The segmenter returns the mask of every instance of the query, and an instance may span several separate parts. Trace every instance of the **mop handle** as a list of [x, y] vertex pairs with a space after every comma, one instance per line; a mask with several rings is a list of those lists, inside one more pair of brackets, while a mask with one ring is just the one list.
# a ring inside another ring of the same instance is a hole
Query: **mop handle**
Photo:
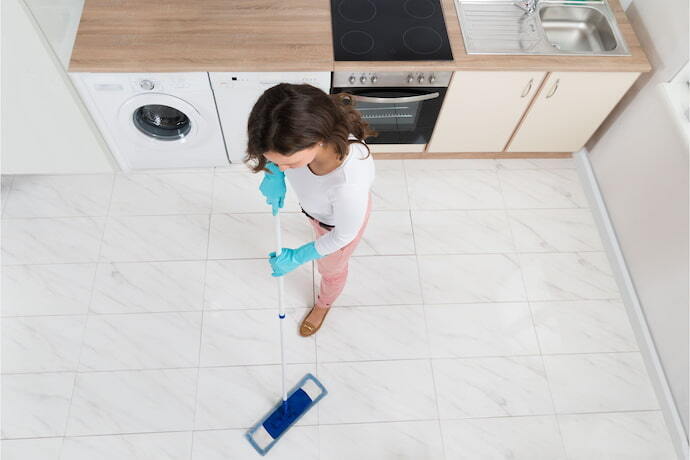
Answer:
[[[277, 277], [278, 283], [279, 312], [280, 326], [281, 367], [282, 375], [282, 396], [284, 404], [287, 400], [286, 379], [285, 346], [285, 341], [283, 324], [286, 316], [284, 309], [284, 280], [283, 276]], [[282, 239], [280, 217], [280, 212], [278, 212], [275, 217], [275, 230], [277, 246], [276, 252], [276, 256], [280, 255], [282, 251]]]

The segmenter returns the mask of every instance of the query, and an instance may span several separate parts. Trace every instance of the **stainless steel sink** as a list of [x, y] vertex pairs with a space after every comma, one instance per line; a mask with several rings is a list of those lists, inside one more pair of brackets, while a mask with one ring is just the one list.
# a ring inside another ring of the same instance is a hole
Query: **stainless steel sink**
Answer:
[[606, 1], [580, 1], [542, 0], [533, 14], [528, 14], [510, 1], [465, 1], [457, 0], [457, 9], [467, 54], [526, 54], [549, 55], [630, 55], [613, 13]]
[[615, 50], [617, 43], [610, 23], [600, 11], [590, 7], [575, 8], [570, 6], [557, 6], [549, 5], [539, 8], [539, 18], [547, 39], [557, 50], [587, 53], [600, 53]]

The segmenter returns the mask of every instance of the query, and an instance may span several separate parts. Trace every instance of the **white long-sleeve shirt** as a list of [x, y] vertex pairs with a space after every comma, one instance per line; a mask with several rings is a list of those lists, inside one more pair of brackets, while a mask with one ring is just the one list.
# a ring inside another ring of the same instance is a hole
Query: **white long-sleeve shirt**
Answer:
[[316, 175], [306, 166], [301, 168], [287, 169], [285, 173], [291, 187], [295, 192], [302, 209], [315, 219], [325, 224], [335, 226], [332, 230], [316, 240], [315, 245], [317, 251], [324, 256], [332, 253], [343, 247], [355, 239], [364, 221], [368, 205], [370, 191], [375, 175], [375, 168], [373, 158], [369, 156], [366, 147], [359, 143], [351, 143], [346, 159], [336, 169], [325, 175]]

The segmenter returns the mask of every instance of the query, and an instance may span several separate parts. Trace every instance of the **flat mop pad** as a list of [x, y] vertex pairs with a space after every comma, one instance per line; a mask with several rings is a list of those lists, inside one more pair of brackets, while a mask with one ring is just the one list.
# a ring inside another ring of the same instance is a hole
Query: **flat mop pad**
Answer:
[[259, 422], [246, 433], [246, 437], [252, 445], [262, 456], [266, 454], [287, 430], [295, 423], [312, 407], [327, 394], [327, 389], [309, 372], [300, 381], [290, 392], [286, 401], [282, 401]]

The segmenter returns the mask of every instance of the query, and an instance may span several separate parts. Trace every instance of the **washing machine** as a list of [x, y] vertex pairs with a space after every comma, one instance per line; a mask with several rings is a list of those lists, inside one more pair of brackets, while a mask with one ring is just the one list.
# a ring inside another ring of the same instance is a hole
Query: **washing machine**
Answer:
[[305, 83], [320, 88], [327, 94], [329, 93], [331, 76], [331, 72], [211, 72], [209, 74], [216, 101], [229, 159], [233, 163], [241, 162], [246, 154], [247, 142], [247, 124], [250, 112], [256, 101], [266, 89], [281, 83], [301, 84]]
[[217, 111], [207, 72], [186, 73], [70, 73], [71, 77], [115, 157], [123, 170], [155, 168], [179, 168], [225, 166], [229, 164]]

